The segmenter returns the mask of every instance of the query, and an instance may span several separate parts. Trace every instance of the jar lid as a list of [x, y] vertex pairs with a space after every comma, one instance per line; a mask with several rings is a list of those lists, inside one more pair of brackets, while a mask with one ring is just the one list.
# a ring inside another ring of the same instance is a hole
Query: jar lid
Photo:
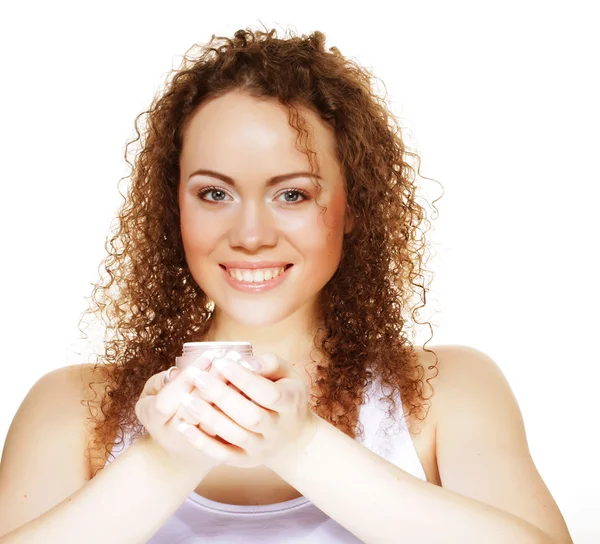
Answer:
[[190, 342], [184, 343], [184, 346], [204, 346], [208, 347], [221, 346], [230, 346], [234, 345], [238, 346], [242, 345], [243, 346], [251, 346], [251, 342], [236, 342], [228, 341], [222, 342], [216, 341], [214, 342]]

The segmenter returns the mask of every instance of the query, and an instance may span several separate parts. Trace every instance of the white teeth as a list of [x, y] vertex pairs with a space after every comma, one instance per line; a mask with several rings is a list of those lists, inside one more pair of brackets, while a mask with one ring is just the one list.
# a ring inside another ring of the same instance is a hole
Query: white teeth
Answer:
[[284, 270], [283, 266], [282, 268], [258, 269], [254, 270], [244, 269], [228, 269], [229, 274], [238, 281], [242, 281], [248, 283], [261, 283], [272, 279], [280, 275]]

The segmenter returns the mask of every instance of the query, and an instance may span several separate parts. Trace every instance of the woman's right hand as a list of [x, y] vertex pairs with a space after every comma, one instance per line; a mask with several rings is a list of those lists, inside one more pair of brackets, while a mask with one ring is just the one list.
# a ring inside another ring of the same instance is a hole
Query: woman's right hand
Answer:
[[[191, 364], [184, 370], [176, 368], [171, 371], [169, 383], [163, 384], [164, 378], [168, 371], [162, 371], [152, 376], [148, 379], [140, 396], [135, 406], [135, 412], [138, 419], [144, 426], [151, 438], [163, 448], [170, 457], [179, 458], [184, 462], [207, 464], [217, 466], [221, 462], [208, 456], [193, 446], [187, 438], [177, 428], [183, 422], [195, 426], [199, 424], [199, 420], [194, 420], [190, 414], [181, 403], [182, 397], [187, 393], [194, 395], [194, 386], [193, 376], [194, 368]], [[210, 361], [201, 358], [194, 363], [199, 369], [205, 369], [210, 366]], [[211, 429], [201, 426], [200, 429], [211, 436], [215, 436]]]

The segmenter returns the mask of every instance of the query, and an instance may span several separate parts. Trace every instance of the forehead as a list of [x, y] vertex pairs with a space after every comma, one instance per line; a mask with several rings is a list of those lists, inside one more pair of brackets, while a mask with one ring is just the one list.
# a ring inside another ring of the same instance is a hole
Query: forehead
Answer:
[[[236, 91], [208, 101], [195, 112], [184, 131], [181, 161], [183, 169], [195, 167], [235, 169], [242, 166], [246, 172], [254, 168], [265, 172], [274, 170], [276, 174], [285, 173], [290, 168], [309, 169], [308, 157], [296, 147], [297, 131], [289, 125], [287, 108], [275, 99], [259, 99], [241, 92]], [[298, 107], [299, 113], [304, 117], [309, 135], [308, 145], [317, 154], [315, 159], [323, 174], [328, 169], [335, 168], [335, 140], [333, 129], [325, 123], [310, 109]]]

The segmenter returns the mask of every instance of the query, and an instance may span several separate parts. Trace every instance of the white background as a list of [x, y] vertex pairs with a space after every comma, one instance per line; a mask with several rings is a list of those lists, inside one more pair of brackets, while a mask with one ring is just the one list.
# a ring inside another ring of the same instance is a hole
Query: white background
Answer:
[[[110, 223], [122, 201], [116, 182], [129, 172], [122, 157], [136, 115], [147, 108], [168, 72], [192, 43], [209, 41], [211, 34], [231, 36], [237, 28], [260, 25], [295, 28], [299, 34], [322, 30], [329, 44], [373, 71], [386, 85], [388, 101], [406, 130], [407, 142], [422, 155], [422, 174], [440, 181], [445, 193], [436, 205], [441, 214], [427, 235], [435, 255], [428, 265], [435, 277], [422, 320], [434, 323], [432, 344], [465, 344], [486, 352], [502, 367], [521, 406], [533, 459], [561, 509], [576, 543], [600, 542], [598, 489], [600, 485], [597, 444], [599, 357], [594, 339], [598, 329], [599, 288], [597, 263], [598, 157], [600, 117], [598, 72], [600, 44], [595, 2], [371, 2], [364, 3], [308, 2], [226, 2], [221, 9], [207, 2], [3, 3], [0, 9], [2, 253], [2, 361], [5, 371], [0, 384], [0, 447], [22, 399], [38, 378], [55, 368], [84, 361], [73, 344], [79, 336], [77, 325], [97, 276]], [[440, 196], [440, 186], [432, 182], [422, 182], [431, 200]], [[419, 327], [416, 341], [422, 344], [429, 336], [428, 327]]]

